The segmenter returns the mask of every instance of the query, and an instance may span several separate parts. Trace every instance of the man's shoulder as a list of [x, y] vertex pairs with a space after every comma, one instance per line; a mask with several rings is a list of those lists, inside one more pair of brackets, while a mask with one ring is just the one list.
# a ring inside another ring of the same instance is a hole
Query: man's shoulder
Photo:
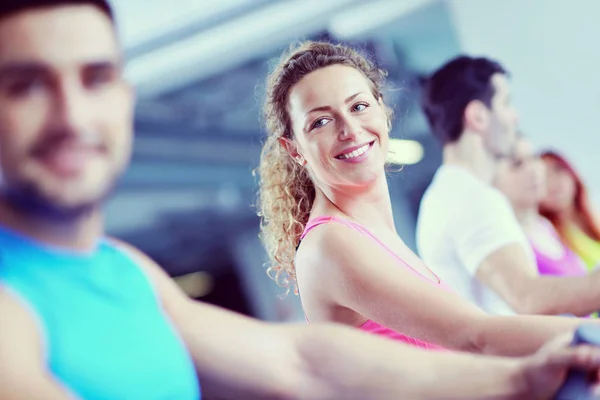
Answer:
[[455, 202], [461, 205], [484, 203], [492, 206], [497, 203], [505, 203], [504, 195], [491, 185], [463, 171], [455, 171], [450, 168], [440, 169], [434, 179], [425, 192], [423, 198], [423, 202], [430, 202], [432, 203], [443, 202], [447, 204]]
[[437, 186], [426, 192], [421, 202], [417, 226], [422, 234], [431, 235], [432, 231], [445, 232], [450, 232], [453, 236], [457, 230], [465, 231], [471, 227], [475, 229], [481, 228], [482, 224], [494, 223], [499, 219], [508, 221], [513, 214], [511, 207], [504, 195], [493, 187], [482, 182], [469, 182], [468, 176], [464, 183], [459, 179], [452, 182], [443, 182], [438, 186], [439, 182], [434, 183]]
[[[0, 341], [4, 342], [8, 341], [16, 343], [26, 339], [30, 339], [39, 336], [40, 332], [39, 322], [32, 311], [32, 307], [27, 304], [26, 300], [22, 298], [19, 294], [5, 283], [0, 281], [0, 327]], [[8, 332], [12, 332], [9, 336]]]
[[[16, 291], [0, 281], [0, 380], [12, 388], [10, 392], [18, 398], [46, 398], [49, 393], [48, 388], [54, 388], [48, 377], [46, 365], [48, 338], [38, 317]], [[51, 398], [59, 398], [51, 394]]]
[[115, 237], [107, 237], [107, 243], [111, 246], [118, 250], [118, 251], [127, 255], [140, 267], [144, 269], [148, 269], [152, 270], [159, 267], [149, 256], [139, 249], [133, 245]]
[[482, 201], [487, 188], [475, 185], [467, 179], [463, 179], [460, 175], [456, 176], [445, 171], [442, 173], [438, 172], [424, 193], [421, 202], [420, 209], [421, 213], [438, 215], [453, 214], [465, 208], [468, 203]]
[[117, 248], [129, 256], [149, 279], [164, 307], [171, 311], [175, 308], [183, 305], [182, 300], [189, 300], [162, 267], [159, 266], [152, 258], [136, 247], [117, 238], [109, 238], [108, 240]]

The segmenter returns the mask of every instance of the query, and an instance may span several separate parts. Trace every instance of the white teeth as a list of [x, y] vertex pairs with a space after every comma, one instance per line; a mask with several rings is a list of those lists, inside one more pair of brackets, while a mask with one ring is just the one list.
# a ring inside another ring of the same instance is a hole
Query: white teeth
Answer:
[[370, 145], [371, 144], [367, 144], [349, 153], [341, 154], [343, 155], [338, 156], [338, 158], [343, 159], [349, 159], [357, 157], [365, 153], [368, 149]]

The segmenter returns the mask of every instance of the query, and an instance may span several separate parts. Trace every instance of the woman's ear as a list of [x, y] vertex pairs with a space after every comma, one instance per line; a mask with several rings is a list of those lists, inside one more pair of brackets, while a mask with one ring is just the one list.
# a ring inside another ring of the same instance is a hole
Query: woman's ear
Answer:
[[292, 158], [297, 163], [302, 166], [306, 165], [306, 161], [302, 155], [299, 151], [295, 142], [291, 139], [284, 137], [278, 139], [279, 143]]

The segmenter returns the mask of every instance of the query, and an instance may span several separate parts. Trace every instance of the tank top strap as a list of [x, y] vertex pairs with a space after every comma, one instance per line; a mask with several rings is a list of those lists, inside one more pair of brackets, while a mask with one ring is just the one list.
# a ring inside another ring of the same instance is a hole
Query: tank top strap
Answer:
[[331, 222], [337, 222], [351, 228], [374, 241], [385, 251], [419, 277], [437, 285], [441, 285], [447, 288], [443, 283], [437, 274], [425, 265], [424, 266], [434, 277], [435, 281], [432, 281], [414, 268], [406, 261], [394, 251], [390, 248], [368, 229], [361, 224], [341, 218], [332, 216], [321, 216], [311, 220], [308, 222], [302, 235], [300, 241], [308, 234], [308, 232], [317, 226]]
[[363, 234], [365, 233], [360, 226], [348, 220], [332, 216], [320, 216], [308, 221], [302, 234], [300, 240], [304, 239], [305, 236], [313, 229], [318, 226], [331, 222], [335, 222], [340, 223], [357, 231]]

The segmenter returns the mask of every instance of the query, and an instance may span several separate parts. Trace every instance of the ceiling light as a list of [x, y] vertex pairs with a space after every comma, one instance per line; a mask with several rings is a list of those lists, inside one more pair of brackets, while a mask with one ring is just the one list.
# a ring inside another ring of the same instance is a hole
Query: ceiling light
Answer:
[[423, 146], [418, 141], [401, 139], [389, 139], [388, 158], [388, 162], [392, 164], [407, 165], [415, 164], [422, 160], [424, 153]]

